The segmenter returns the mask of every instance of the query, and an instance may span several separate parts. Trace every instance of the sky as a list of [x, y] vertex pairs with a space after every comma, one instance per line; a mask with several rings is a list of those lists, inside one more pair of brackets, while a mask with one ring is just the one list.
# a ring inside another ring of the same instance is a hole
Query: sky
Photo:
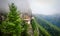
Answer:
[[34, 14], [38, 14], [49, 15], [56, 14], [60, 13], [60, 0], [29, 0], [31, 9], [32, 9], [32, 13]]
[[0, 10], [7, 10], [5, 11], [9, 10], [8, 4], [13, 3], [11, 2], [15, 3], [15, 4], [17, 7], [19, 11], [24, 12], [32, 11], [33, 14], [40, 14], [47, 15], [58, 14], [59, 13], [60, 15], [60, 0], [0, 0]]
[[8, 4], [14, 3], [17, 7], [19, 11], [23, 12], [27, 12], [29, 9], [29, 7], [28, 0], [0, 0], [0, 11], [1, 9], [5, 10], [9, 10], [9, 8]]

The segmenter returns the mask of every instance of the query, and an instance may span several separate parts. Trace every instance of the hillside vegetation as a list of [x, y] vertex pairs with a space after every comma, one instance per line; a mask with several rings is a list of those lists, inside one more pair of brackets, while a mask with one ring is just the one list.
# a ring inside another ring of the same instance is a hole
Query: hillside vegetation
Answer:
[[50, 22], [49, 22], [38, 15], [39, 16], [35, 16], [37, 22], [42, 26], [53, 36], [60, 36], [60, 28]]

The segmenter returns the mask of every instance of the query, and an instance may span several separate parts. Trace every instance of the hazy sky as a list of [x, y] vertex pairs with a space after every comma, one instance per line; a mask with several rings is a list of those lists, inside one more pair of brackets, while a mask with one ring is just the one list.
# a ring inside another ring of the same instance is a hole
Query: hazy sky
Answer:
[[30, 4], [32, 11], [32, 13], [36, 14], [40, 14], [49, 15], [53, 14], [60, 13], [60, 0], [30, 0]]
[[29, 5], [28, 0], [0, 0], [0, 11], [2, 7], [4, 11], [5, 10], [8, 10], [8, 4], [13, 3], [16, 5], [20, 12], [21, 11], [27, 12], [29, 9]]
[[32, 13], [37, 14], [39, 14], [49, 15], [53, 14], [60, 13], [60, 0], [0, 0], [0, 10], [4, 9], [2, 10], [8, 10], [8, 3], [14, 2], [18, 9], [21, 11], [21, 10], [27, 12], [25, 11], [29, 11], [29, 6], [31, 8], [32, 12]]

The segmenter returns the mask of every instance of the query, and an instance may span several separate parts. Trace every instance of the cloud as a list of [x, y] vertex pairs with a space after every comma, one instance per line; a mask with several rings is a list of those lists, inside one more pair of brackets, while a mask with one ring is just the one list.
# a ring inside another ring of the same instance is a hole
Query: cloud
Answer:
[[60, 5], [59, 7], [60, 4], [57, 3], [59, 3], [58, 0], [32, 0], [34, 1], [30, 0], [30, 2], [31, 8], [33, 12], [32, 13], [36, 14], [40, 14], [49, 15], [57, 13], [60, 13]]

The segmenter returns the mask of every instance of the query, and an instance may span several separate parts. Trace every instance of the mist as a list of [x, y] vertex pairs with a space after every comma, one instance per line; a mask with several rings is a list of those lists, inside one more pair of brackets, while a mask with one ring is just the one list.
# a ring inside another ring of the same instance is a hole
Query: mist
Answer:
[[31, 11], [30, 7], [29, 6], [28, 0], [0, 0], [0, 11], [7, 11], [5, 12], [9, 11], [9, 5], [12, 3], [14, 3], [19, 11], [23, 12], [27, 12]]
[[60, 14], [60, 0], [30, 0], [30, 4], [32, 11], [33, 14], [40, 14], [47, 15]]

